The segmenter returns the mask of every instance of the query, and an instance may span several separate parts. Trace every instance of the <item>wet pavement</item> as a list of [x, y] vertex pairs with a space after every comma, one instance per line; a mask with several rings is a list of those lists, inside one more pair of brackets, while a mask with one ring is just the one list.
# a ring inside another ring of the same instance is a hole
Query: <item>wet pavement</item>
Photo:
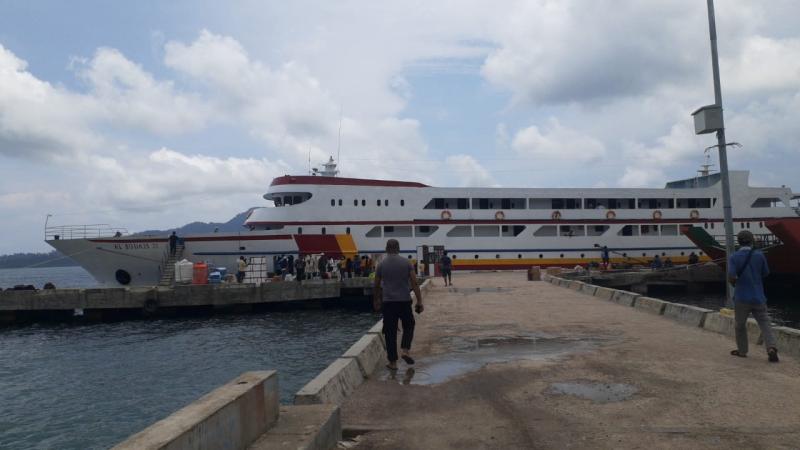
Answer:
[[733, 358], [728, 353], [735, 345], [730, 338], [542, 282], [528, 282], [524, 271], [483, 274], [458, 274], [455, 288], [434, 287], [426, 296], [426, 311], [418, 316], [412, 352], [417, 364], [410, 366], [400, 361], [399, 371], [380, 370], [341, 404], [344, 434], [356, 437], [341, 445], [358, 449], [418, 449], [639, 448], [797, 448], [800, 441], [800, 362], [783, 354], [781, 364], [768, 364], [763, 348], [753, 349], [749, 358]]
[[382, 379], [399, 381], [404, 384], [428, 385], [442, 383], [454, 378], [476, 371], [489, 364], [497, 364], [523, 360], [539, 360], [556, 359], [571, 353], [587, 351], [596, 345], [599, 339], [593, 338], [579, 338], [528, 335], [516, 336], [491, 336], [475, 338], [451, 337], [443, 339], [452, 350], [449, 353], [417, 359], [412, 373], [407, 373], [400, 377], [391, 371], [384, 372]]

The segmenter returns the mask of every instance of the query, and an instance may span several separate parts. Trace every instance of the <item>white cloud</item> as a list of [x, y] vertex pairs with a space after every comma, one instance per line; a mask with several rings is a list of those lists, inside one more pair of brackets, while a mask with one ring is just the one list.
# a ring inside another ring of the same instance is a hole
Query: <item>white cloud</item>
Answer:
[[442, 170], [449, 173], [449, 178], [455, 179], [458, 186], [463, 187], [479, 187], [496, 186], [497, 184], [493, 177], [486, 170], [479, 161], [469, 155], [451, 155], [446, 158]]
[[725, 86], [726, 92], [735, 95], [765, 95], [792, 91], [796, 92], [800, 86], [800, 39], [776, 39], [755, 35], [745, 39], [739, 52], [732, 56], [721, 59], [721, 71], [725, 76]]
[[92, 100], [98, 103], [104, 114], [104, 120], [116, 127], [127, 127], [159, 133], [179, 133], [198, 129], [205, 125], [211, 114], [209, 106], [196, 96], [177, 92], [172, 81], [159, 81], [136, 64], [129, 60], [117, 50], [109, 48], [99, 48], [94, 56], [80, 71], [80, 75], [90, 83]]
[[[115, 159], [108, 157], [93, 158], [90, 170], [96, 173], [88, 187], [90, 197], [101, 199], [104, 204], [112, 204], [121, 209], [128, 210], [156, 209], [160, 210], [172, 208], [176, 205], [200, 202], [224, 202], [230, 195], [249, 194], [254, 202], [266, 191], [267, 181], [287, 171], [285, 163], [253, 158], [222, 158], [200, 155], [188, 155], [170, 149], [162, 148], [141, 159]], [[235, 207], [245, 209], [241, 204]]]
[[562, 126], [556, 118], [551, 118], [545, 127], [541, 129], [534, 125], [528, 127], [517, 132], [512, 141], [512, 148], [520, 155], [528, 157], [555, 160], [562, 160], [566, 162], [588, 162], [597, 161], [605, 157], [606, 153], [604, 144], [600, 141], [577, 130]]
[[82, 148], [96, 146], [103, 140], [87, 126], [86, 119], [98, 113], [96, 106], [91, 100], [40, 80], [28, 72], [26, 62], [15, 56], [12, 52], [0, 45], [0, 155], [17, 158], [45, 160], [56, 158], [67, 158], [73, 153]]

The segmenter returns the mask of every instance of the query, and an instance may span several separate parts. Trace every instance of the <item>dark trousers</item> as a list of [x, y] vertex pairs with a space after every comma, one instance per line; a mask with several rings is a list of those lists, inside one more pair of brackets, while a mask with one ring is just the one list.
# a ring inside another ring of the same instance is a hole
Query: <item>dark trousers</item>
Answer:
[[402, 322], [403, 331], [402, 335], [401, 348], [406, 350], [410, 350], [414, 332], [415, 324], [412, 309], [412, 302], [383, 302], [383, 332], [386, 342], [387, 354], [389, 362], [394, 362], [398, 360], [397, 343], [397, 339], [398, 319]]

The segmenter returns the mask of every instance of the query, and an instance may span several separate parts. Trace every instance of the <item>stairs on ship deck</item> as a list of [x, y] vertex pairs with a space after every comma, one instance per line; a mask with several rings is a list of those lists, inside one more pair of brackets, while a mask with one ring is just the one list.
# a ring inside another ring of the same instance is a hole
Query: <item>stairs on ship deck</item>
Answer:
[[175, 254], [169, 254], [166, 258], [164, 265], [162, 267], [161, 278], [158, 284], [160, 286], [173, 286], [175, 279], [175, 262], [182, 260], [185, 245], [180, 243], [176, 245]]

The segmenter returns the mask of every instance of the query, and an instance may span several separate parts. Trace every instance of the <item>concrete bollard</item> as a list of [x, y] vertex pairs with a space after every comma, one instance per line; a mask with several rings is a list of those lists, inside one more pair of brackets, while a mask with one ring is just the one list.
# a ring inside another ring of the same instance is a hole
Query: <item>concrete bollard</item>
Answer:
[[246, 449], [277, 422], [279, 413], [278, 379], [276, 371], [246, 372], [234, 380], [204, 396], [187, 406], [113, 447], [117, 450], [140, 449], [189, 449], [208, 450], [224, 448], [239, 449]]
[[600, 299], [611, 300], [616, 291], [612, 289], [603, 287], [597, 287], [597, 288], [594, 293], [594, 296], [600, 298]]
[[614, 294], [610, 300], [615, 303], [628, 307], [632, 307], [636, 301], [641, 295], [636, 293], [620, 290], [615, 290]]
[[675, 303], [667, 303], [664, 308], [663, 315], [672, 319], [678, 322], [697, 327], [702, 327], [704, 323], [707, 314], [714, 312], [711, 310], [694, 306]]
[[352, 393], [365, 380], [356, 358], [338, 358], [295, 394], [294, 404], [313, 404], [330, 403], [340, 405], [346, 397]]
[[528, 269], [528, 281], [541, 281], [541, 271], [539, 266], [533, 266]]
[[777, 342], [777, 346], [780, 353], [784, 353], [792, 355], [796, 357], [800, 357], [800, 330], [787, 327], [774, 327], [773, 330]]
[[[712, 312], [706, 315], [703, 325], [704, 329], [725, 335], [731, 337], [735, 337], [735, 322], [733, 317], [728, 315], [716, 312]], [[762, 343], [762, 339], [760, 329], [755, 319], [749, 318], [747, 322], [748, 335], [748, 339], [751, 343], [756, 344]]]
[[378, 365], [386, 359], [385, 345], [382, 340], [382, 336], [372, 333], [368, 333], [363, 336], [342, 355], [342, 358], [355, 358], [363, 375], [366, 378], [370, 377]]
[[583, 284], [578, 291], [579, 292], [589, 295], [594, 296], [595, 293], [598, 287], [598, 286], [586, 283], [583, 283]]
[[635, 299], [633, 306], [635, 308], [651, 314], [662, 315], [666, 306], [669, 302], [649, 297], [640, 296]]

